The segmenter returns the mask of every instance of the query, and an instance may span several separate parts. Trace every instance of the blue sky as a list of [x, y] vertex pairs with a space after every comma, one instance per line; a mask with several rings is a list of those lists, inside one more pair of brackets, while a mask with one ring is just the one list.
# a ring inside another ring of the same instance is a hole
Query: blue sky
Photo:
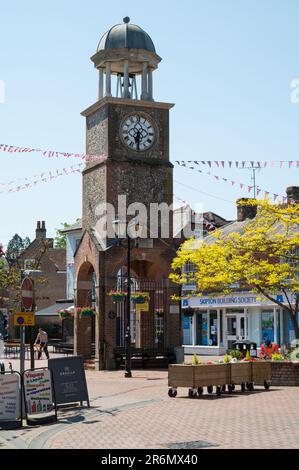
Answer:
[[[89, 58], [95, 52], [99, 39], [106, 30], [126, 16], [147, 31], [153, 39], [157, 52], [163, 59], [154, 76], [154, 94], [156, 100], [177, 103], [170, 115], [171, 160], [299, 160], [299, 105], [292, 104], [290, 98], [290, 82], [299, 77], [299, 37], [298, 30], [299, 2], [294, 0], [187, 0], [183, 2], [171, 0], [145, 2], [112, 0], [108, 2], [91, 0], [87, 2], [73, 0], [47, 1], [28, 0], [11, 2], [1, 6], [0, 53], [0, 79], [6, 84], [6, 102], [0, 105], [0, 142], [13, 145], [74, 152], [85, 152], [85, 124], [80, 112], [97, 99], [97, 74]], [[36, 220], [46, 220], [49, 236], [63, 221], [72, 222], [81, 215], [81, 176], [77, 174], [59, 178], [50, 183], [42, 183], [32, 189], [12, 194], [0, 194], [2, 214], [1, 220], [0, 239], [6, 244], [14, 233], [33, 238]], [[174, 191], [177, 196], [193, 204], [202, 203], [204, 210], [211, 210], [229, 219], [235, 218], [235, 199], [248, 194], [237, 188], [187, 169], [176, 167], [174, 171]], [[74, 160], [48, 159], [38, 154], [24, 155], [12, 155], [0, 152], [1, 165], [0, 182], [37, 174], [79, 163]], [[278, 167], [263, 170], [256, 176], [260, 187], [273, 193], [284, 195], [286, 186], [299, 184], [297, 168], [282, 170]], [[214, 174], [250, 184], [250, 172], [246, 170], [214, 169]]]

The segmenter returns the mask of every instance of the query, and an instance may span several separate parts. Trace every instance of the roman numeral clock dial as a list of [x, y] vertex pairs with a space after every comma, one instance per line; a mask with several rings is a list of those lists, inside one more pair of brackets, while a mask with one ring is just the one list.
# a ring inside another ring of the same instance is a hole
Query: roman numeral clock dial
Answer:
[[145, 151], [149, 149], [154, 144], [155, 138], [155, 130], [153, 125], [150, 119], [146, 117], [136, 114], [132, 114], [134, 115], [127, 116], [122, 123], [120, 132], [123, 143], [129, 148], [136, 151]]

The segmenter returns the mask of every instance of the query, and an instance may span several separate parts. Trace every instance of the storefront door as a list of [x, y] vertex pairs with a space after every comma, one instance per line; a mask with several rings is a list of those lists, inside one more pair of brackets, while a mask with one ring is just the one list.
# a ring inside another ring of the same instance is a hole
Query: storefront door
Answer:
[[246, 339], [245, 326], [245, 315], [243, 314], [227, 314], [226, 317], [226, 338], [225, 338], [227, 346], [226, 345], [227, 349], [231, 349], [232, 345], [232, 343], [238, 340], [242, 340]]

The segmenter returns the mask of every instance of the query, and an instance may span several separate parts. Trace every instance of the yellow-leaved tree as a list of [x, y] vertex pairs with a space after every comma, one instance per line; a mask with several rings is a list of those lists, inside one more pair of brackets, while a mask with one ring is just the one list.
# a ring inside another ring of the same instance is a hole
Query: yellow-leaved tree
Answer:
[[187, 280], [187, 274], [184, 274], [183, 266], [188, 262], [194, 264], [194, 279], [198, 295], [228, 294], [237, 290], [248, 289], [254, 293], [258, 293], [263, 298], [267, 298], [287, 311], [293, 325], [296, 339], [299, 339], [299, 327], [297, 317], [299, 302], [299, 204], [278, 205], [272, 204], [268, 201], [260, 201], [252, 199], [238, 203], [256, 206], [257, 214], [254, 219], [249, 219], [232, 225], [216, 231], [211, 235], [202, 240], [190, 239], [182, 244], [172, 264], [173, 273], [169, 276], [175, 283], [184, 284]]

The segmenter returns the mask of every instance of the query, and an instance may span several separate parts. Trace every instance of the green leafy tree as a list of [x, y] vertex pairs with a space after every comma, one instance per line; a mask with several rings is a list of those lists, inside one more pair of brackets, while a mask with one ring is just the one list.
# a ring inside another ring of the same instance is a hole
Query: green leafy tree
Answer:
[[70, 227], [70, 224], [69, 224], [65, 222], [60, 224], [61, 226], [62, 224], [62, 229], [56, 229], [56, 236], [54, 239], [54, 247], [57, 248], [65, 249], [66, 247], [66, 236], [63, 231], [63, 229]]
[[[188, 262], [195, 264], [194, 280], [196, 284], [198, 295], [207, 294], [213, 295], [219, 293], [227, 294], [236, 290], [236, 284], [241, 288], [249, 288], [251, 292], [259, 294], [261, 298], [266, 298], [287, 311], [293, 326], [296, 339], [299, 339], [299, 327], [297, 316], [299, 309], [299, 204], [275, 205], [267, 201], [252, 200], [245, 203], [257, 206], [257, 216], [243, 225], [239, 231], [229, 232], [220, 229], [199, 244], [194, 240], [189, 240], [181, 246], [172, 264], [173, 272], [170, 277], [175, 282], [179, 284], [185, 283], [187, 278], [182, 268]], [[277, 294], [283, 294], [285, 299], [284, 303]]]
[[28, 247], [30, 243], [30, 239], [26, 236], [23, 240], [18, 234], [15, 234], [11, 240], [9, 241], [6, 252], [6, 258], [9, 264], [14, 264], [23, 251]]

